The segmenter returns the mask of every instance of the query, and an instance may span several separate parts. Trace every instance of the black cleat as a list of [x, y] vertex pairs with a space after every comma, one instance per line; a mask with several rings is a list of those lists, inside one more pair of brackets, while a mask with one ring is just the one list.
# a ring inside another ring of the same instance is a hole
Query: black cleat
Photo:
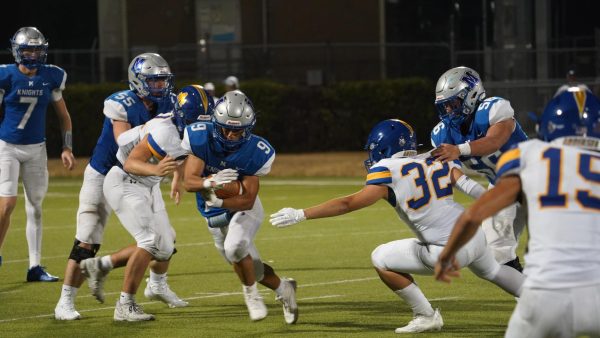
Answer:
[[522, 265], [520, 263], [518, 255], [516, 258], [508, 262], [504, 263], [504, 265], [508, 266], [522, 273], [523, 269]]

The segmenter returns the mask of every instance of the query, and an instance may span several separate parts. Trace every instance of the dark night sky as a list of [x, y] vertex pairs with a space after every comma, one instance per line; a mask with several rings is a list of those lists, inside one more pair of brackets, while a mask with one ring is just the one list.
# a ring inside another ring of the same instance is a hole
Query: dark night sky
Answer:
[[27, 26], [35, 26], [43, 33], [48, 40], [51, 49], [71, 49], [90, 48], [98, 35], [97, 12], [97, 0], [83, 0], [79, 1], [67, 0], [53, 0], [51, 1], [7, 1], [2, 4], [3, 17], [0, 21], [0, 49], [5, 50], [9, 47], [9, 40], [20, 27]]

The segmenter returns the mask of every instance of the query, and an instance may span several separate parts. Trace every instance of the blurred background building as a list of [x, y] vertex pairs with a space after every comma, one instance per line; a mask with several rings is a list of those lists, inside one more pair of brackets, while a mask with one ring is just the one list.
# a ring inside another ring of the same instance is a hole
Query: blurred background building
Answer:
[[[124, 80], [126, 67], [132, 57], [140, 52], [155, 51], [164, 56], [179, 79], [219, 82], [228, 75], [235, 74], [242, 80], [262, 78], [293, 85], [324, 86], [342, 81], [375, 80], [408, 77], [424, 77], [433, 81], [448, 68], [459, 65], [469, 66], [481, 72], [488, 93], [509, 98], [518, 112], [540, 111], [555, 89], [563, 83], [567, 70], [576, 67], [578, 79], [600, 94], [600, 22], [596, 17], [600, 9], [599, 1], [575, 0], [242, 0], [88, 0], [84, 1], [57, 0], [50, 2], [9, 2], [2, 5], [6, 14], [0, 25], [6, 48], [10, 37], [20, 26], [36, 25], [50, 41], [49, 60], [68, 70], [70, 83], [78, 82], [95, 83]], [[10, 63], [13, 59], [7, 50], [0, 54], [0, 63]]]

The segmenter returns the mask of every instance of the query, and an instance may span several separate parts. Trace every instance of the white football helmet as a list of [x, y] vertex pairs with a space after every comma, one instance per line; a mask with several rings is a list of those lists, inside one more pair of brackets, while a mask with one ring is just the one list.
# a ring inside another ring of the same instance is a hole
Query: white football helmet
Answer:
[[174, 76], [171, 72], [169, 65], [159, 54], [153, 53], [144, 53], [134, 57], [128, 68], [128, 78], [130, 89], [142, 97], [147, 98], [155, 102], [161, 102], [168, 99], [173, 90], [173, 80]]
[[48, 43], [43, 34], [35, 27], [21, 27], [10, 40], [11, 44], [11, 50], [16, 63], [21, 64], [28, 68], [32, 69], [37, 68], [41, 65], [46, 63], [48, 46]]
[[[239, 90], [234, 90], [227, 93], [217, 101], [216, 105], [213, 111], [214, 137], [227, 151], [235, 151], [245, 142], [250, 138], [252, 130], [256, 122], [256, 117], [254, 108], [251, 101], [244, 93]], [[244, 130], [239, 140], [229, 140], [223, 133], [223, 129], [230, 130]]]
[[474, 70], [470, 68], [461, 66], [446, 71], [439, 79], [436, 86], [435, 99], [435, 105], [441, 120], [460, 126], [466, 117], [473, 113], [481, 102], [485, 97], [485, 91], [479, 74]]

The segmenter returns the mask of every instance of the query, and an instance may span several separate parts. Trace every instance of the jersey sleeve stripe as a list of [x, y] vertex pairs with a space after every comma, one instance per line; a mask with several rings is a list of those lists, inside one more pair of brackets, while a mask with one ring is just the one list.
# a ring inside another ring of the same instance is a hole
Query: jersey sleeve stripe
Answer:
[[391, 177], [385, 177], [383, 178], [367, 179], [366, 183], [364, 184], [369, 185], [376, 185], [387, 184], [391, 184], [392, 182], [392, 181]]
[[389, 174], [389, 169], [387, 167], [381, 166], [376, 166], [378, 167], [373, 167], [369, 169], [368, 174], [380, 172], [388, 172]]
[[510, 172], [514, 172], [518, 170], [521, 166], [520, 159], [520, 148], [514, 148], [504, 153], [500, 158], [497, 164], [497, 170], [496, 174], [498, 178]]
[[391, 174], [387, 168], [374, 168], [377, 169], [383, 169], [386, 171], [374, 172], [370, 173], [367, 175], [366, 182], [367, 185], [372, 184], [384, 184], [391, 183], [392, 181]]
[[151, 134], [149, 134], [148, 137], [148, 148], [157, 159], [161, 160], [167, 155], [165, 151], [160, 148], [160, 146], [156, 143]]
[[519, 148], [515, 148], [507, 151], [503, 154], [502, 155], [499, 159], [496, 166], [497, 167], [497, 171], [506, 163], [514, 160], [520, 158], [520, 150]]

